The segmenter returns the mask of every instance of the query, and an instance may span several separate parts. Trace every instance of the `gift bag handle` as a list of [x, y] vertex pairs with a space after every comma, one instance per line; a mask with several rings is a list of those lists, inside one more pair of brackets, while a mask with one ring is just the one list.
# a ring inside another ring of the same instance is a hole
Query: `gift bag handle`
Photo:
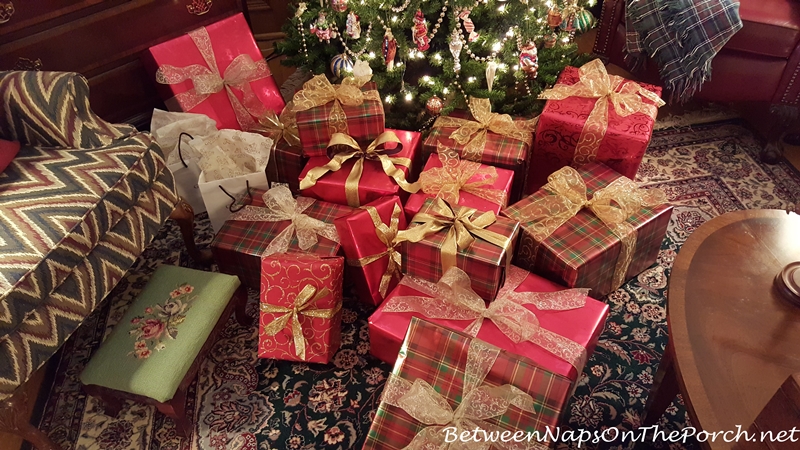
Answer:
[[188, 168], [188, 165], [183, 158], [182, 153], [181, 145], [182, 143], [182, 139], [184, 135], [190, 137], [188, 138], [193, 139], [193, 136], [188, 133], [184, 132], [179, 133], [178, 148], [178, 152], [179, 158], [181, 162], [185, 168]]
[[[221, 185], [217, 186], [230, 198], [232, 199], [232, 201], [228, 208], [231, 213], [235, 213], [244, 208], [245, 204], [240, 205], [234, 209], [234, 204], [236, 203], [237, 199], [232, 195]], [[246, 196], [249, 197], [251, 202], [253, 198], [252, 195], [251, 189], [249, 184], [249, 180], [246, 180]]]

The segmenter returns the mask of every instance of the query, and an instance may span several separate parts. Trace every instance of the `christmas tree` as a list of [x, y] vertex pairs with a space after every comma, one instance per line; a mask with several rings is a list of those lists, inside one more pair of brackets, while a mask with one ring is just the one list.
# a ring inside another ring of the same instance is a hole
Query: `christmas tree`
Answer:
[[536, 99], [541, 91], [553, 85], [562, 69], [568, 65], [581, 65], [588, 57], [576, 54], [575, 35], [586, 31], [594, 25], [594, 16], [583, 7], [592, 6], [575, 0], [558, 3], [553, 0], [381, 0], [312, 0], [295, 5], [294, 18], [283, 27], [288, 37], [278, 45], [278, 53], [288, 56], [282, 64], [304, 68], [315, 74], [327, 73], [333, 81], [347, 75], [356, 60], [368, 61], [383, 99], [388, 128], [413, 129], [428, 127], [438, 114], [447, 114], [454, 108], [465, 107], [470, 96], [491, 99], [494, 112], [529, 117], [539, 113], [545, 101]]

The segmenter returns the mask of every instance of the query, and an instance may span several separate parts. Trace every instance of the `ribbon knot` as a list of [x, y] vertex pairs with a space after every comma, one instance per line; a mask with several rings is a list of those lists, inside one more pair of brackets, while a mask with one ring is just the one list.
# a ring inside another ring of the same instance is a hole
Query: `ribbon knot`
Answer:
[[327, 121], [329, 134], [338, 133], [349, 134], [347, 117], [341, 106], [357, 106], [368, 100], [380, 102], [380, 95], [377, 90], [362, 91], [361, 88], [370, 80], [371, 76], [349, 77], [345, 78], [340, 85], [332, 85], [323, 73], [314, 77], [305, 83], [302, 90], [298, 91], [293, 98], [293, 112], [305, 111], [334, 101]]
[[296, 115], [293, 109], [293, 103], [290, 101], [284, 108], [279, 116], [273, 111], [268, 109], [264, 111], [262, 115], [258, 117], [258, 124], [252, 131], [264, 133], [270, 136], [274, 142], [273, 148], [277, 147], [279, 141], [283, 139], [289, 146], [296, 147], [301, 145], [296, 120]]

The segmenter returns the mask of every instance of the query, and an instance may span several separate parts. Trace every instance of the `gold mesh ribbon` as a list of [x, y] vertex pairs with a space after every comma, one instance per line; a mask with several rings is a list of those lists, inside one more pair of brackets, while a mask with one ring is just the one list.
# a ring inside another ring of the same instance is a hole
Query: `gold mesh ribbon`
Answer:
[[[603, 64], [598, 58], [579, 68], [580, 81], [572, 85], [565, 85], [559, 84], [550, 89], [544, 91], [539, 95], [540, 99], [562, 100], [572, 96], [591, 98], [596, 98], [597, 100], [584, 125], [578, 140], [573, 160], [574, 165], [580, 166], [595, 160], [596, 154], [608, 128], [608, 108], [609, 102], [619, 116], [626, 117], [639, 112], [655, 119], [659, 107], [665, 104], [658, 95], [638, 84], [618, 76], [608, 74]], [[643, 98], [650, 100], [655, 105], [644, 102]]]
[[464, 250], [472, 244], [476, 237], [484, 240], [496, 246], [507, 249], [511, 242], [511, 237], [507, 236], [485, 229], [496, 221], [496, 215], [491, 211], [484, 212], [474, 218], [477, 209], [460, 206], [452, 207], [442, 199], [436, 198], [428, 212], [419, 212], [412, 218], [412, 222], [416, 222], [421, 224], [404, 231], [405, 238], [412, 242], [418, 242], [425, 237], [443, 230], [448, 230], [440, 249], [443, 274], [452, 267], [456, 266], [458, 251]]
[[[460, 402], [454, 410], [447, 399], [439, 393], [425, 380], [416, 378], [413, 382], [405, 379], [393, 372], [387, 381], [382, 397], [382, 401], [403, 410], [417, 421], [425, 425], [404, 449], [411, 450], [459, 448], [465, 450], [486, 450], [490, 447], [504, 449], [519, 448], [519, 443], [499, 439], [494, 442], [486, 442], [470, 440], [464, 442], [458, 441], [448, 445], [444, 428], [455, 427], [456, 437], [465, 431], [472, 432], [476, 427], [499, 436], [503, 429], [499, 426], [486, 421], [504, 415], [512, 405], [532, 414], [536, 414], [533, 397], [513, 385], [489, 386], [482, 384], [500, 354], [500, 349], [477, 339], [472, 339], [469, 344]], [[528, 448], [537, 443], [526, 443], [524, 448]], [[533, 448], [547, 448], [537, 445]]]
[[553, 194], [534, 201], [520, 210], [520, 220], [538, 245], [557, 229], [585, 207], [603, 222], [614, 235], [620, 239], [622, 248], [616, 264], [612, 280], [612, 288], [616, 289], [622, 286], [636, 246], [637, 237], [634, 227], [626, 221], [643, 207], [655, 207], [668, 202], [666, 195], [661, 189], [640, 189], [635, 182], [622, 175], [607, 186], [595, 192], [591, 201], [587, 197], [586, 186], [578, 171], [567, 166], [550, 175], [544, 189]]
[[293, 109], [293, 103], [290, 101], [284, 108], [279, 117], [274, 111], [267, 109], [258, 118], [258, 123], [254, 128], [245, 130], [248, 131], [258, 132], [266, 134], [274, 140], [273, 149], [277, 146], [278, 142], [282, 139], [290, 146], [296, 147], [301, 145], [296, 120], [296, 114]]
[[491, 188], [496, 181], [498, 177], [495, 167], [480, 164], [480, 163], [461, 159], [456, 151], [444, 147], [441, 143], [437, 143], [438, 147], [437, 155], [443, 166], [424, 171], [420, 174], [419, 182], [424, 193], [441, 198], [452, 204], [457, 204], [460, 199], [460, 192], [469, 193], [483, 199], [501, 206], [505, 206], [507, 202], [507, 194], [504, 190]]
[[490, 100], [470, 97], [469, 105], [471, 113], [475, 120], [470, 120], [446, 116], [441, 116], [434, 122], [434, 127], [456, 127], [457, 129], [448, 136], [460, 145], [464, 146], [461, 157], [473, 161], [480, 161], [486, 144], [488, 131], [510, 138], [529, 143], [532, 139], [532, 134], [523, 123], [520, 127], [514, 122], [510, 115], [491, 112], [491, 105]]
[[332, 85], [323, 74], [316, 76], [304, 84], [303, 89], [295, 94], [293, 100], [295, 112], [308, 110], [328, 103], [334, 102], [328, 118], [328, 124], [329, 134], [338, 133], [349, 134], [347, 119], [342, 106], [359, 106], [365, 101], [381, 101], [379, 92], [375, 90], [362, 91], [361, 87], [370, 80], [370, 76], [352, 77], [347, 77], [338, 85]]
[[290, 221], [290, 225], [278, 234], [266, 247], [261, 256], [266, 256], [276, 253], [284, 253], [288, 251], [292, 239], [296, 233], [300, 249], [305, 251], [317, 244], [319, 235], [335, 242], [339, 242], [339, 237], [333, 224], [329, 224], [302, 213], [314, 203], [314, 199], [303, 197], [293, 198], [291, 192], [288, 187], [281, 185], [266, 191], [263, 195], [264, 207], [247, 206], [232, 215], [228, 220], [273, 222]]
[[401, 266], [402, 258], [400, 253], [395, 249], [403, 240], [399, 230], [399, 218], [402, 211], [398, 204], [395, 203], [389, 224], [384, 224], [376, 208], [372, 206], [364, 206], [362, 207], [369, 215], [375, 228], [375, 232], [380, 242], [386, 245], [386, 250], [375, 254], [366, 256], [354, 261], [349, 261], [350, 264], [360, 267], [365, 267], [370, 264], [383, 258], [388, 256], [388, 265], [386, 270], [382, 276], [379, 287], [379, 293], [381, 298], [385, 298], [387, 293], [389, 284], [392, 278], [396, 277], [401, 278]]
[[[269, 77], [271, 73], [264, 58], [254, 62], [248, 54], [242, 54], [236, 57], [221, 76], [211, 44], [211, 40], [205, 26], [188, 33], [203, 57], [206, 66], [195, 64], [184, 67], [165, 65], [159, 67], [156, 73], [156, 82], [163, 84], [179, 84], [191, 79], [194, 88], [176, 95], [175, 99], [184, 111], [189, 111], [204, 101], [211, 95], [225, 90], [233, 108], [237, 121], [243, 130], [252, 129], [257, 125], [252, 116], [260, 117], [268, 110], [258, 99], [248, 83], [264, 78]], [[241, 102], [232, 90], [235, 89], [241, 91], [243, 97]]]
[[[314, 186], [318, 180], [328, 172], [335, 172], [341, 169], [342, 165], [351, 158], [357, 158], [356, 162], [346, 180], [345, 185], [346, 198], [349, 206], [356, 207], [360, 206], [358, 191], [359, 182], [362, 175], [365, 160], [375, 160], [379, 161], [385, 174], [393, 179], [403, 190], [413, 193], [419, 191], [419, 183], [408, 183], [403, 172], [395, 166], [411, 167], [411, 159], [403, 157], [391, 157], [388, 153], [398, 153], [402, 148], [402, 143], [395, 133], [390, 131], [386, 131], [373, 140], [364, 150], [351, 136], [341, 133], [334, 133], [331, 138], [328, 147], [329, 154], [334, 153], [330, 161], [323, 166], [311, 168], [300, 182], [300, 190]], [[390, 150], [385, 148], [385, 144], [390, 142], [398, 143], [398, 147]]]
[[327, 288], [318, 291], [313, 285], [306, 285], [297, 295], [291, 308], [263, 303], [260, 306], [261, 312], [272, 314], [282, 314], [262, 329], [261, 333], [267, 336], [272, 336], [285, 329], [290, 320], [296, 355], [303, 361], [306, 357], [306, 348], [300, 316], [314, 318], [331, 319], [341, 310], [341, 302], [336, 307], [327, 309], [312, 308], [313, 303], [333, 293]]

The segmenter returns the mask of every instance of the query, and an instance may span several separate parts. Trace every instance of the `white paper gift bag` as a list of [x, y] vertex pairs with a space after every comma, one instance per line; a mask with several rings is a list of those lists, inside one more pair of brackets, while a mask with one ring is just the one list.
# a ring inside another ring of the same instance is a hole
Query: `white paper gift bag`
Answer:
[[265, 172], [261, 171], [236, 177], [213, 181], [206, 181], [204, 172], [200, 173], [198, 184], [214, 233], [218, 232], [224, 223], [233, 212], [234, 202], [247, 194], [248, 189], [258, 188], [268, 190], [269, 186]]
[[[180, 140], [177, 145], [177, 151], [173, 153], [178, 155], [179, 162], [168, 164], [168, 169], [172, 172], [175, 182], [178, 195], [185, 201], [190, 204], [195, 214], [198, 214], [206, 211], [206, 207], [199, 189], [198, 182], [201, 171], [197, 163], [195, 158], [186, 158], [182, 157], [181, 142]], [[192, 138], [189, 134], [181, 133], [188, 138]]]

